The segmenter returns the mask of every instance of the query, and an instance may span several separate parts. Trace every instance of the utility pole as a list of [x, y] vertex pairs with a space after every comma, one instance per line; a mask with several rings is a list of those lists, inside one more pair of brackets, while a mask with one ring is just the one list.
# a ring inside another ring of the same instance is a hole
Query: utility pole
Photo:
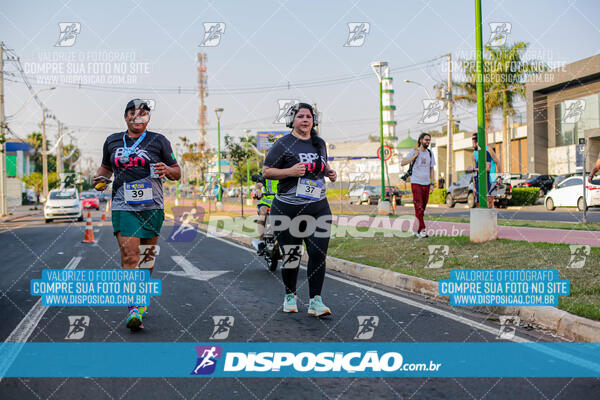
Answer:
[[56, 171], [60, 179], [60, 175], [64, 172], [63, 167], [63, 146], [62, 129], [63, 127], [60, 121], [57, 121], [58, 128], [58, 137], [56, 161]]
[[8, 213], [7, 206], [7, 187], [6, 183], [7, 179], [6, 162], [5, 128], [6, 128], [4, 104], [4, 43], [0, 41], [0, 147], [1, 154], [0, 169], [0, 215], [5, 217]]
[[43, 189], [44, 199], [48, 199], [48, 173], [47, 154], [47, 150], [46, 127], [46, 116], [47, 110], [43, 108], [42, 129], [42, 157], [43, 179]]
[[[206, 73], [207, 69], [206, 65], [207, 57], [207, 53], [198, 53], [197, 58], [198, 64], [197, 68], [198, 78], [198, 93], [200, 101], [199, 114], [199, 139], [198, 152], [203, 153], [207, 149], [206, 140], [207, 131], [206, 130], [207, 122], [205, 98], [208, 95], [207, 90], [207, 77]], [[202, 180], [205, 180], [204, 172], [201, 168], [200, 175]]]
[[453, 170], [453, 105], [452, 82], [452, 69], [451, 52], [446, 55], [448, 58], [448, 71], [447, 94], [447, 131], [448, 139], [447, 146], [446, 169], [446, 182], [445, 187], [448, 188], [452, 182], [453, 173], [452, 168]]

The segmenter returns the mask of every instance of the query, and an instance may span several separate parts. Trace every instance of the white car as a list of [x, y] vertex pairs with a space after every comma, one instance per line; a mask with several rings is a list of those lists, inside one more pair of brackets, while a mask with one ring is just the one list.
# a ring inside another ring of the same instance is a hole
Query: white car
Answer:
[[[583, 181], [581, 176], [573, 176], [563, 180], [545, 196], [544, 203], [548, 210], [553, 210], [557, 207], [576, 207], [582, 212], [584, 208], [583, 195]], [[600, 179], [594, 179], [591, 184], [586, 181], [586, 203], [587, 207], [596, 206], [600, 206]]]
[[44, 214], [45, 222], [48, 223], [55, 219], [76, 219], [79, 221], [83, 221], [83, 210], [80, 197], [77, 189], [73, 188], [67, 189], [54, 189], [49, 192], [49, 195], [44, 207]]

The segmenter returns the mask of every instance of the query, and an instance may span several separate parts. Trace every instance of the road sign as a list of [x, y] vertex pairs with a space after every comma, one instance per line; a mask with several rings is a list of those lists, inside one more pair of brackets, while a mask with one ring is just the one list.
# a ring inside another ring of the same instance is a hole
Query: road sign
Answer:
[[[392, 157], [392, 154], [393, 152], [391, 147], [387, 145], [384, 145], [384, 160], [387, 161]], [[379, 147], [377, 151], [377, 155], [378, 159], [380, 159], [381, 149], [381, 147]]]
[[277, 140], [285, 135], [290, 133], [290, 131], [261, 131], [257, 133], [257, 148], [260, 150], [268, 150], [273, 143]]

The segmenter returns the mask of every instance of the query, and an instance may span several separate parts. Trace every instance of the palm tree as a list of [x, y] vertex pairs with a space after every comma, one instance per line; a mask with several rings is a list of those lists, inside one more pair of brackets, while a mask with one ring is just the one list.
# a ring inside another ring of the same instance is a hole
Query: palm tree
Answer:
[[[486, 127], [489, 126], [493, 112], [501, 110], [502, 114], [503, 149], [502, 154], [503, 171], [510, 173], [510, 156], [509, 117], [515, 114], [514, 105], [517, 99], [525, 98], [525, 83], [528, 76], [547, 70], [547, 65], [535, 60], [523, 61], [523, 56], [529, 44], [525, 42], [518, 42], [511, 45], [506, 44], [498, 47], [486, 46], [484, 60], [484, 77], [485, 107]], [[465, 96], [456, 96], [457, 100], [469, 103], [476, 103], [476, 60], [465, 60], [461, 62], [467, 80], [455, 84], [464, 92]]]

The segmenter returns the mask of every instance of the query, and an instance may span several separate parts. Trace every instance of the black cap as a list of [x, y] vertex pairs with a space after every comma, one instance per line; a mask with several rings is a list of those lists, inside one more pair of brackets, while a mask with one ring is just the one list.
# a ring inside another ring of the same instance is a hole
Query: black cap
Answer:
[[126, 114], [129, 109], [142, 108], [148, 111], [151, 111], [151, 109], [147, 102], [145, 100], [137, 99], [131, 99], [127, 104], [125, 110]]

